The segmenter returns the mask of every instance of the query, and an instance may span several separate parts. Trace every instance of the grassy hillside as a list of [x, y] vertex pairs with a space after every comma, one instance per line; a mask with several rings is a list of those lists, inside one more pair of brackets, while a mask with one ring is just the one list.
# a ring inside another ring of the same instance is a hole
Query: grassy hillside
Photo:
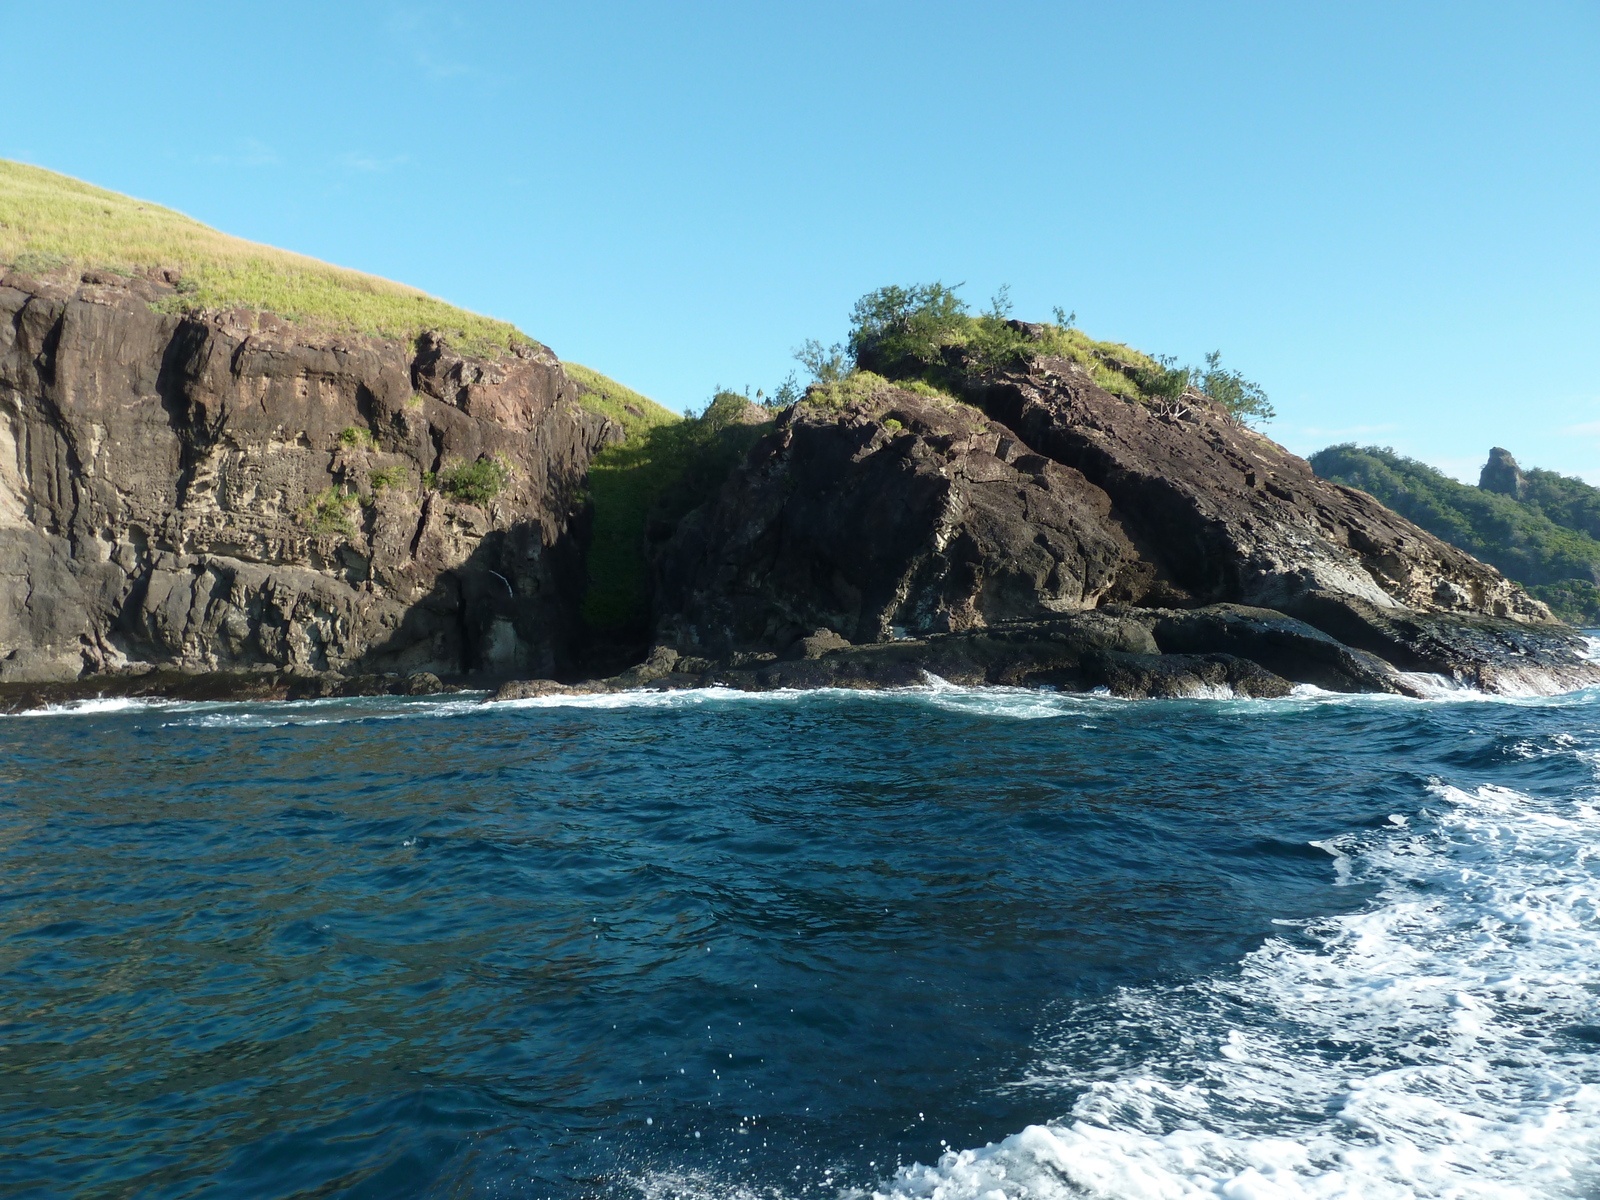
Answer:
[[1395, 454], [1391, 449], [1344, 444], [1323, 449], [1309, 459], [1318, 475], [1367, 492], [1423, 528], [1501, 570], [1571, 623], [1592, 627], [1600, 624], [1600, 541], [1584, 530], [1552, 520], [1548, 512], [1558, 512], [1577, 520], [1600, 509], [1600, 490], [1551, 472], [1533, 471], [1527, 477], [1541, 477], [1523, 501], [1455, 481], [1424, 463]]
[[[408, 286], [225, 234], [170, 209], [93, 186], [47, 170], [0, 159], [0, 262], [37, 275], [64, 268], [101, 270], [128, 276], [155, 268], [174, 268], [182, 274], [177, 295], [164, 306], [174, 312], [219, 308], [247, 308], [275, 313], [315, 331], [347, 332], [407, 340], [430, 328], [442, 331], [460, 350], [486, 356], [532, 340], [508, 323], [468, 312]], [[566, 363], [586, 408], [615, 420], [628, 434], [625, 442], [602, 453], [594, 466], [595, 535], [589, 570], [593, 581], [588, 609], [600, 625], [638, 624], [646, 613], [644, 541], [647, 516], [701, 456], [705, 430], [698, 425], [673, 435], [684, 418], [584, 365]]]
[[428, 329], [440, 329], [463, 350], [484, 355], [530, 340], [512, 325], [457, 308], [411, 287], [221, 233], [170, 209], [115, 193], [36, 167], [0, 160], [0, 262], [38, 273], [69, 266], [130, 274], [156, 267], [173, 267], [181, 271], [180, 295], [169, 303], [173, 310], [240, 307], [268, 311], [310, 327], [404, 339]]
[[635, 391], [581, 364], [563, 362], [566, 372], [578, 385], [584, 406], [615, 421], [626, 430], [630, 440], [641, 437], [656, 427], [681, 422], [683, 417]]

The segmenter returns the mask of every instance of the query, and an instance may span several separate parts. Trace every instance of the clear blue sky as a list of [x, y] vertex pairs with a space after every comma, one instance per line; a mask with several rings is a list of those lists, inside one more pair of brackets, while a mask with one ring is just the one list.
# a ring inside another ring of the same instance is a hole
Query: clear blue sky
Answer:
[[1600, 9], [1594, 1], [1519, 4], [887, 3], [692, 4], [48, 4], [2, 2], [8, 101], [0, 111], [0, 153], [174, 207], [229, 232], [413, 283], [463, 306], [509, 319], [556, 349], [678, 408], [701, 405], [716, 384], [772, 388], [802, 338], [838, 339], [855, 297], [886, 282], [962, 281], [975, 305], [1008, 282], [1020, 316], [1074, 308], [1087, 332], [1193, 361], [1212, 348], [1269, 390], [1280, 416], [1267, 432], [1302, 454], [1339, 439], [1388, 444], [1472, 480], [1491, 443], [1507, 445], [1522, 461], [1600, 480]]

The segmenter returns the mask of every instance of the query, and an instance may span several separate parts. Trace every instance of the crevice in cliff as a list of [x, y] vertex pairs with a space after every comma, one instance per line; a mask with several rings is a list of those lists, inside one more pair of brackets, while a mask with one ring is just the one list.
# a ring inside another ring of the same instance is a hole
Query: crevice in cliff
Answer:
[[210, 334], [204, 326], [191, 320], [179, 323], [164, 348], [156, 382], [156, 389], [168, 422], [179, 444], [179, 470], [176, 485], [176, 507], [181, 509], [189, 503], [201, 465], [214, 449], [218, 431], [195, 419], [195, 406], [190, 395], [193, 380], [195, 361]]

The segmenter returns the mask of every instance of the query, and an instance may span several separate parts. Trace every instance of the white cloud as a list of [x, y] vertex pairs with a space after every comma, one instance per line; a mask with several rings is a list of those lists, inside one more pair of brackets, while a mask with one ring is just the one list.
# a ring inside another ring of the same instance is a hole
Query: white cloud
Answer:
[[1565, 435], [1586, 436], [1600, 436], [1600, 421], [1593, 421], [1564, 427], [1561, 431]]
[[236, 142], [236, 153], [212, 155], [206, 160], [214, 164], [234, 166], [257, 167], [278, 165], [281, 161], [276, 151], [270, 146], [253, 138], [244, 138]]
[[405, 48], [413, 64], [430, 79], [441, 80], [484, 75], [482, 68], [453, 55], [441, 52], [441, 41], [454, 36], [457, 40], [466, 30], [465, 23], [458, 14], [441, 11], [437, 9], [403, 8], [391, 13], [388, 25], [390, 35]]

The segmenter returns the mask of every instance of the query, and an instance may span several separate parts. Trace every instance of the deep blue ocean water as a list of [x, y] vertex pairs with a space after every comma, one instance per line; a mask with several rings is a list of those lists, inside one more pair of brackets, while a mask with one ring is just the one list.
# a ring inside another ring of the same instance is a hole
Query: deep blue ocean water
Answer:
[[102, 703], [0, 720], [0, 1194], [15, 1197], [922, 1197], [926, 1198], [1600, 1196], [1600, 694], [1521, 700], [1298, 696], [1280, 701], [1143, 701], [936, 686], [898, 693], [671, 694], [485, 704], [472, 697], [263, 705]]

